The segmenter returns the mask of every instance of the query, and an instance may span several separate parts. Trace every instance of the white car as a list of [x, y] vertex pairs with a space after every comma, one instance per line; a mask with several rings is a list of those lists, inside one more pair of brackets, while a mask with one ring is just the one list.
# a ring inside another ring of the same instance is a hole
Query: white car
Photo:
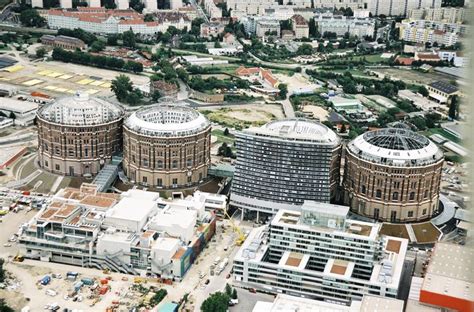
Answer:
[[6, 243], [2, 246], [6, 247], [10, 247], [13, 245], [9, 243]]

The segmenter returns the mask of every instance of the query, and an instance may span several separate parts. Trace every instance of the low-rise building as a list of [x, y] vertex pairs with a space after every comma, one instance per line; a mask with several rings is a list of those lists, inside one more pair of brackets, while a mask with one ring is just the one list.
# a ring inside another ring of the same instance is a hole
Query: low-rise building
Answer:
[[213, 38], [217, 37], [224, 32], [225, 27], [224, 24], [216, 22], [212, 22], [208, 23], [202, 23], [200, 27], [200, 33], [201, 37], [208, 38]]
[[121, 194], [102, 193], [97, 191], [97, 186], [92, 184], [83, 184], [80, 189], [68, 188], [60, 190], [52, 199], [51, 203], [45, 208], [41, 209], [28, 223], [22, 226], [19, 241], [22, 255], [28, 258], [101, 269], [105, 268], [127, 274], [153, 274], [163, 279], [180, 280], [215, 232], [215, 217], [213, 213], [205, 211], [205, 200], [183, 199], [177, 202], [161, 199], [158, 193], [136, 190], [130, 190]]
[[42, 44], [61, 48], [70, 50], [83, 49], [86, 47], [85, 43], [80, 39], [72, 37], [60, 35], [60, 36], [47, 35], [43, 35], [41, 38], [41, 42]]
[[432, 63], [437, 63], [441, 61], [441, 60], [437, 53], [436, 53], [417, 52], [416, 51], [414, 58], [415, 61], [427, 62]]
[[280, 37], [280, 24], [278, 20], [267, 20], [261, 19], [256, 22], [256, 28], [255, 33], [257, 37], [265, 37], [271, 35], [278, 37]]
[[420, 290], [419, 301], [424, 304], [440, 307], [444, 309], [466, 312], [474, 311], [474, 296], [472, 289], [474, 286], [474, 281], [471, 269], [471, 265], [474, 258], [474, 249], [470, 247], [458, 245], [446, 242], [438, 242], [435, 246]]
[[440, 50], [438, 53], [439, 58], [444, 61], [452, 62], [453, 65], [457, 67], [467, 67], [469, 64], [469, 57], [465, 55], [462, 51], [451, 51]]
[[441, 81], [437, 81], [427, 85], [427, 88], [429, 92], [429, 97], [439, 103], [449, 103], [451, 99], [454, 95], [459, 95], [459, 89], [455, 86], [446, 82]]
[[368, 294], [392, 298], [397, 298], [408, 244], [408, 240], [394, 237], [379, 235], [380, 224], [352, 220], [347, 218], [349, 207], [311, 201], [305, 201], [299, 211], [279, 210], [269, 225], [254, 229], [237, 253], [234, 259], [233, 269], [234, 283], [239, 286], [260, 289], [265, 292], [278, 293], [348, 305], [355, 301], [359, 301]]
[[309, 36], [309, 27], [308, 23], [303, 16], [302, 16], [298, 14], [294, 14], [291, 19], [292, 23], [292, 29], [295, 35], [295, 38], [299, 39], [304, 38], [308, 38]]
[[28, 101], [22, 101], [17, 99], [4, 97], [0, 101], [0, 111], [4, 113], [7, 117], [11, 116], [14, 121], [14, 125], [24, 126], [28, 126], [33, 124], [38, 108], [38, 104]]

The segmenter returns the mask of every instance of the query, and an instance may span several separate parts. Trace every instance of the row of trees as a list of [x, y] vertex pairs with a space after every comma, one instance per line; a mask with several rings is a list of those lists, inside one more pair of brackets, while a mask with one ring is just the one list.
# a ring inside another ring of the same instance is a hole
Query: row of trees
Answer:
[[247, 89], [250, 87], [250, 83], [248, 81], [241, 79], [234, 79], [230, 80], [230, 79], [221, 80], [214, 77], [209, 77], [211, 78], [204, 79], [200, 76], [193, 76], [188, 82], [191, 89], [196, 90], [202, 92], [208, 91], [216, 89], [228, 89], [228, 90], [236, 88]]
[[95, 67], [129, 71], [136, 73], [143, 72], [143, 64], [133, 61], [125, 61], [122, 59], [100, 55], [95, 55], [77, 50], [75, 51], [68, 51], [61, 48], [54, 48], [52, 55], [53, 60], [75, 63], [84, 65], [95, 66]]

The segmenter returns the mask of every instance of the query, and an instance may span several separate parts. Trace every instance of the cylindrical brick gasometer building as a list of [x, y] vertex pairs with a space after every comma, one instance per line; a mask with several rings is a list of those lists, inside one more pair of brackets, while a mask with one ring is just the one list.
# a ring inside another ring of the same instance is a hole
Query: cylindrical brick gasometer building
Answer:
[[438, 210], [441, 173], [444, 159], [443, 152], [432, 142], [426, 137], [405, 129], [388, 128], [364, 133], [348, 143], [345, 149], [344, 191], [344, 202], [351, 207], [352, 212], [378, 220], [393, 222], [402, 222], [417, 221], [431, 218]]
[[161, 188], [167, 188], [188, 187], [199, 183], [207, 177], [207, 171], [210, 164], [211, 124], [201, 113], [183, 105], [157, 105], [140, 110], [132, 114], [124, 123], [124, 158], [123, 162], [124, 172], [131, 181], [145, 185]]
[[90, 97], [87, 93], [78, 93], [73, 96], [61, 98], [54, 102], [45, 105], [38, 110], [37, 115], [38, 143], [38, 161], [41, 168], [50, 172], [70, 176], [94, 176], [99, 172], [103, 165], [109, 162], [113, 155], [120, 153], [122, 149], [122, 127], [124, 112], [120, 106], [105, 101], [94, 97]]

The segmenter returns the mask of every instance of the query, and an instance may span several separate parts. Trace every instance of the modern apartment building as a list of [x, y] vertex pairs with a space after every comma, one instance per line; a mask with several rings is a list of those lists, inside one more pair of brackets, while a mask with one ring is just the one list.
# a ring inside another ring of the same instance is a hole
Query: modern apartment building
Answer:
[[348, 17], [340, 15], [334, 15], [331, 13], [323, 13], [314, 15], [314, 19], [318, 27], [318, 31], [322, 34], [326, 32], [333, 32], [340, 36], [344, 36], [347, 32], [351, 36], [357, 36], [358, 38], [362, 38], [366, 36], [374, 37], [375, 25], [375, 20], [370, 18], [364, 18]]
[[287, 119], [272, 122], [258, 128], [250, 128], [237, 133], [236, 138], [237, 155], [236, 168], [231, 189], [230, 204], [243, 209], [245, 213], [252, 211], [259, 213], [274, 214], [281, 209], [299, 210], [304, 200], [315, 200], [328, 203], [336, 197], [336, 188], [339, 183], [339, 169], [341, 145], [341, 140], [333, 131], [320, 123], [303, 119]]
[[410, 10], [407, 17], [412, 20], [422, 20], [435, 21], [449, 23], [462, 23], [466, 21], [470, 13], [470, 9], [465, 8], [461, 7], [450, 7], [428, 8], [423, 8]]
[[399, 29], [399, 39], [410, 42], [423, 44], [428, 43], [449, 46], [456, 44], [461, 38], [463, 36], [467, 35], [469, 31], [469, 26], [464, 24], [456, 23], [449, 23], [436, 21], [420, 20], [410, 20], [406, 19], [396, 25]]
[[351, 305], [352, 301], [360, 301], [366, 294], [396, 298], [401, 285], [400, 284], [408, 242], [404, 239], [379, 235], [380, 224], [363, 222], [347, 219], [349, 207], [328, 204], [305, 200], [299, 211], [281, 210], [275, 215], [270, 224], [253, 230], [235, 256], [233, 266], [234, 283], [245, 288], [255, 288], [267, 292], [283, 294], [347, 305]]
[[417, 221], [430, 218], [438, 212], [441, 175], [444, 158], [443, 152], [432, 142], [424, 136], [402, 128], [388, 128], [379, 130], [367, 132], [348, 143], [345, 150], [344, 189], [345, 189], [344, 202], [350, 206], [353, 212], [378, 220], [393, 222]]
[[102, 269], [107, 268], [114, 271], [127, 274], [151, 274], [163, 279], [181, 279], [215, 232], [215, 214], [206, 210], [207, 193], [200, 193], [189, 198], [173, 200], [166, 200], [160, 197], [158, 193], [138, 190], [130, 190], [120, 194], [102, 193], [97, 191], [97, 185], [83, 183], [80, 189], [70, 188], [63, 189], [53, 196], [51, 203], [47, 207], [42, 209], [26, 224], [22, 225], [19, 245], [21, 254], [28, 258], [44, 261]]
[[372, 15], [379, 16], [379, 15], [394, 16], [407, 16], [408, 12], [413, 9], [430, 8], [440, 8], [442, 0], [366, 0], [366, 6], [365, 8], [369, 10]]

